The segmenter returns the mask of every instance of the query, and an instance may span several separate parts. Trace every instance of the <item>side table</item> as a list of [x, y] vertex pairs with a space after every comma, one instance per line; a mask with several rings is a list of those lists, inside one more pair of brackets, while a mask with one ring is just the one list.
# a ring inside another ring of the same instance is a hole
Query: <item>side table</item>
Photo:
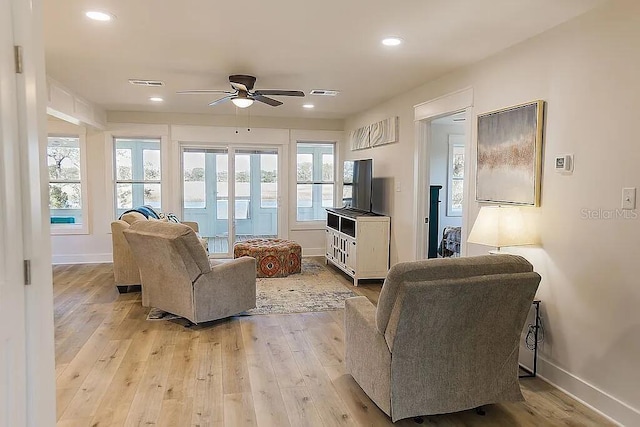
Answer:
[[527, 373], [519, 376], [519, 378], [527, 378], [536, 377], [537, 373], [537, 363], [538, 343], [539, 331], [541, 326], [540, 323], [540, 300], [534, 300], [532, 303], [535, 309], [535, 321], [533, 326], [534, 330], [533, 359], [533, 366], [532, 370], [527, 368], [520, 364], [520, 369]]

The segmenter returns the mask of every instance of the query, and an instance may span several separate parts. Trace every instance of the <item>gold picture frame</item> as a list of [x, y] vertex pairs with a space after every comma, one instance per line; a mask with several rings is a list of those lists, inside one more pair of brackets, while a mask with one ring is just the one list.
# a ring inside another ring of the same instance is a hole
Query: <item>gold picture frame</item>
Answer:
[[532, 206], [540, 206], [543, 128], [545, 101], [538, 100], [478, 115], [477, 130], [476, 201], [482, 202]]

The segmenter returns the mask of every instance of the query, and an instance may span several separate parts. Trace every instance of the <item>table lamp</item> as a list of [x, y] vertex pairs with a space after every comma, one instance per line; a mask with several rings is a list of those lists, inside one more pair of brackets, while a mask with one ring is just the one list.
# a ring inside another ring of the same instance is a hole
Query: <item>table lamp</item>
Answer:
[[489, 246], [496, 247], [497, 251], [490, 251], [490, 253], [499, 253], [501, 247], [508, 246], [514, 246], [536, 244], [538, 243], [538, 237], [534, 229], [528, 226], [519, 207], [509, 206], [482, 206], [466, 242]]

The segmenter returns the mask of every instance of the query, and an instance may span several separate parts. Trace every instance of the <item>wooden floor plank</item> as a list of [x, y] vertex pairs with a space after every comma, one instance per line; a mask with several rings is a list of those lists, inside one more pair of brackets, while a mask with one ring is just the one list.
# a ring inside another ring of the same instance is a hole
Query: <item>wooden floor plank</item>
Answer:
[[305, 383], [309, 391], [322, 420], [324, 425], [329, 426], [335, 426], [356, 425], [354, 418], [332, 384], [321, 363], [314, 353], [306, 352], [294, 352], [294, 357], [304, 378]]
[[245, 426], [249, 427], [258, 425], [256, 419], [252, 394], [247, 392], [248, 393], [224, 394], [224, 426]]
[[257, 420], [258, 426], [289, 426], [288, 418], [278, 383], [274, 373], [269, 354], [265, 353], [255, 353], [253, 354], [247, 354], [248, 368], [251, 385], [251, 389]]
[[151, 351], [146, 361], [144, 372], [140, 381], [124, 425], [136, 425], [153, 424], [157, 423], [160, 412], [168, 378], [173, 354], [175, 347], [167, 342], [172, 338], [162, 333], [158, 333], [151, 349]]
[[239, 321], [235, 319], [230, 319], [223, 327], [221, 331], [222, 349], [222, 363], [223, 389], [225, 394], [231, 394], [242, 393], [251, 391], [247, 366], [246, 355], [244, 349], [243, 340]]
[[113, 341], [109, 342], [78, 391], [67, 407], [61, 419], [88, 418], [93, 417], [106, 391], [122, 361], [131, 342], [129, 339], [122, 341]]
[[224, 404], [223, 391], [223, 378], [221, 366], [217, 366], [213, 363], [214, 357], [211, 355], [217, 350], [214, 343], [199, 343], [199, 349], [198, 366], [196, 374], [195, 388], [193, 392], [193, 404], [191, 424], [198, 426], [222, 426], [224, 422], [223, 413]]
[[314, 403], [308, 388], [304, 386], [298, 387], [282, 388], [283, 399], [287, 412], [291, 426], [309, 427], [322, 426], [323, 424]]

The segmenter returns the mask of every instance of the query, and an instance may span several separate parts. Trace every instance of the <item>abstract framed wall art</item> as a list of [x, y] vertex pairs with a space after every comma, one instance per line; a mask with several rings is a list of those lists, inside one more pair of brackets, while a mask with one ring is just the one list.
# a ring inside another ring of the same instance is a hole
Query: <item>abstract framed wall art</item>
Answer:
[[522, 205], [539, 206], [540, 200], [541, 163], [544, 111], [544, 101], [535, 101], [479, 115], [478, 116], [477, 160], [476, 177], [476, 201]]

